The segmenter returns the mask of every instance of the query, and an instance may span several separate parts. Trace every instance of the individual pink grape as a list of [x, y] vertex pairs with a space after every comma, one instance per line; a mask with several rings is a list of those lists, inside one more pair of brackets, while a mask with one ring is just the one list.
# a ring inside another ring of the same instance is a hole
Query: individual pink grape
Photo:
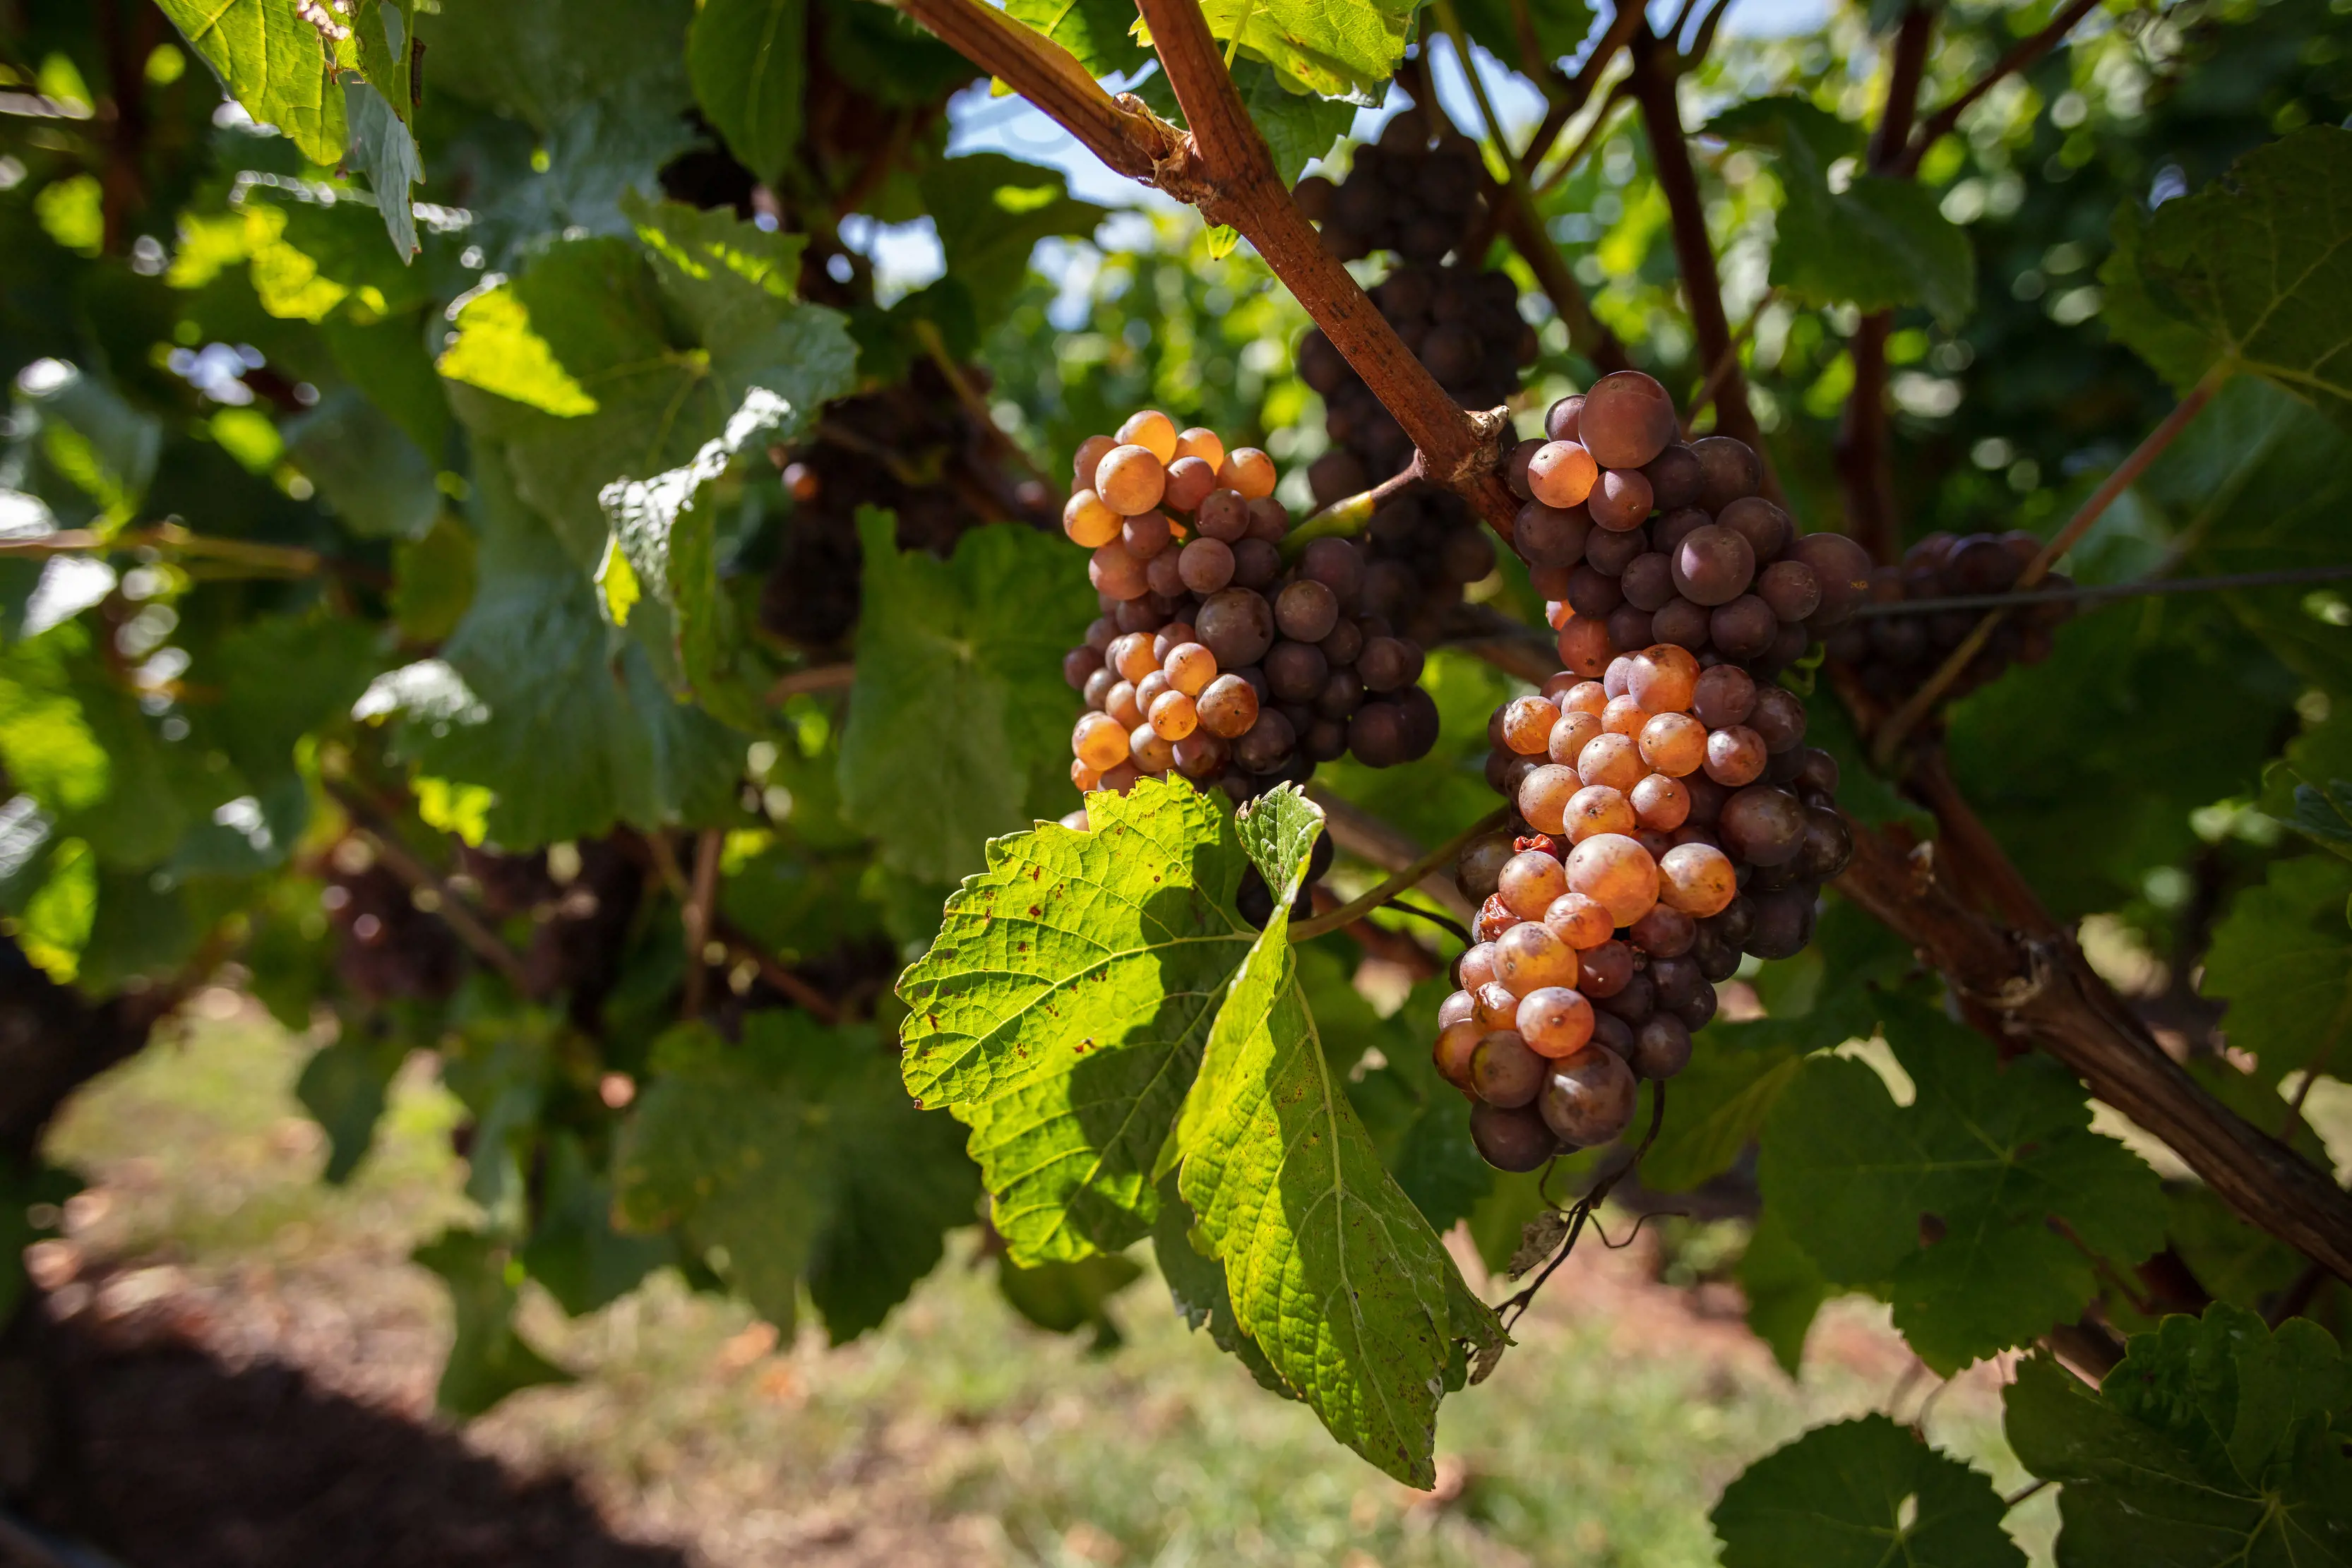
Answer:
[[1530, 1049], [1553, 1061], [1571, 1057], [1592, 1039], [1594, 1013], [1591, 1005], [1581, 994], [1570, 987], [1546, 987], [1531, 991], [1522, 998], [1515, 1019], [1517, 1030]]
[[1738, 893], [1736, 870], [1727, 854], [1710, 845], [1693, 842], [1674, 847], [1657, 862], [1658, 900], [1695, 918], [1705, 918], [1722, 912]]
[[1659, 865], [1639, 841], [1625, 834], [1603, 833], [1587, 839], [1571, 850], [1566, 863], [1570, 890], [1587, 894], [1606, 908], [1615, 926], [1622, 927], [1640, 918], [1658, 901], [1660, 880]]

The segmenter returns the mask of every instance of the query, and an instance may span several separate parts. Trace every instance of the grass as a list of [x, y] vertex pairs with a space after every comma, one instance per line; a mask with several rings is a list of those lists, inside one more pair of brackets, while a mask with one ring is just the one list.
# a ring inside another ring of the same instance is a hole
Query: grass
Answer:
[[[1534, 1563], [1700, 1565], [1715, 1560], [1706, 1509], [1745, 1464], [1815, 1423], [1895, 1404], [1906, 1416], [1932, 1384], [1899, 1385], [1911, 1364], [1874, 1305], [1841, 1303], [1817, 1325], [1803, 1382], [1788, 1380], [1746, 1333], [1720, 1286], [1683, 1291], [1655, 1282], [1629, 1249], [1565, 1270], [1488, 1384], [1448, 1399], [1441, 1425], [1439, 1491], [1409, 1492], [1335, 1445], [1305, 1408], [1276, 1399], [1176, 1318], [1150, 1270], [1114, 1304], [1128, 1343], [1108, 1354], [1034, 1329], [1011, 1312], [969, 1238], [880, 1331], [837, 1351], [812, 1333], [782, 1346], [735, 1301], [694, 1294], [665, 1274], [599, 1314], [570, 1321], [542, 1293], [526, 1293], [525, 1337], [579, 1378], [515, 1396], [468, 1427], [469, 1441], [525, 1467], [570, 1466], [627, 1531], [690, 1541], [711, 1563], [1219, 1564], [1401, 1568]], [[316, 1182], [325, 1150], [289, 1092], [309, 1047], [214, 992], [205, 1018], [91, 1087], [57, 1129], [50, 1152], [96, 1184], [72, 1215], [76, 1241], [90, 1253], [170, 1264], [260, 1322], [286, 1292], [370, 1294], [378, 1312], [415, 1315], [419, 1333], [373, 1340], [411, 1363], [432, 1361], [448, 1336], [446, 1303], [405, 1253], [469, 1210], [448, 1141], [456, 1107], [417, 1062], [400, 1081], [373, 1154], [342, 1189]], [[2005, 1489], [2025, 1479], [1999, 1438], [1998, 1377], [1981, 1367], [1939, 1396], [1928, 1429], [1937, 1445], [1983, 1462]], [[2011, 1516], [2021, 1540], [2044, 1563], [2055, 1511], [2046, 1492]], [[380, 1367], [382, 1387], [429, 1388], [431, 1365]]]

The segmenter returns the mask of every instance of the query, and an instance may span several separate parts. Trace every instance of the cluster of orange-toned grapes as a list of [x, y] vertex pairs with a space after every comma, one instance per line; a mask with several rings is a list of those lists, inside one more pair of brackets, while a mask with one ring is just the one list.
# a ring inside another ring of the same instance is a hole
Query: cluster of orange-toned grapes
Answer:
[[1127, 790], [1139, 777], [1177, 772], [1244, 801], [1284, 780], [1303, 781], [1318, 763], [1349, 753], [1376, 767], [1424, 756], [1438, 737], [1435, 705], [1417, 685], [1423, 653], [1363, 609], [1364, 561], [1352, 540], [1323, 537], [1291, 549], [1289, 513], [1273, 496], [1278, 476], [1271, 457], [1254, 448], [1227, 449], [1213, 431], [1178, 428], [1163, 413], [1144, 410], [1125, 421], [1115, 436], [1091, 436], [1078, 450], [1063, 527], [1071, 540], [1093, 551], [1088, 569], [1103, 612], [1065, 662], [1065, 676], [1088, 706], [1073, 730], [1073, 783], [1081, 790]]
[[1715, 984], [1734, 973], [1743, 954], [1790, 956], [1810, 939], [1819, 883], [1842, 870], [1853, 849], [1849, 829], [1833, 807], [1838, 768], [1827, 752], [1805, 746], [1802, 701], [1728, 663], [1705, 667], [1686, 648], [1660, 644], [1612, 659], [1601, 681], [1562, 670], [1537, 694], [1506, 703], [1491, 717], [1489, 779], [1514, 804], [1515, 829], [1472, 843], [1456, 867], [1462, 892], [1479, 903], [1472, 946], [1457, 963], [1458, 991], [1444, 1004], [1434, 1058], [1439, 1073], [1477, 1101], [1471, 1129], [1483, 1156], [1504, 1169], [1529, 1170], [1559, 1150], [1613, 1140], [1633, 1116], [1636, 1080], [1670, 1078], [1688, 1061], [1691, 1032], [1716, 1014]]

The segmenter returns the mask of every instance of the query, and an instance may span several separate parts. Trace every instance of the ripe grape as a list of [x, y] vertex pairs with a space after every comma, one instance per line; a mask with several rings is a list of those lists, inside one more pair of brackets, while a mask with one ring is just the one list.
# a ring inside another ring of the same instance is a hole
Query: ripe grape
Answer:
[[1769, 752], [1761, 737], [1752, 729], [1741, 724], [1711, 732], [1707, 737], [1706, 760], [1704, 766], [1706, 776], [1718, 784], [1734, 788], [1749, 784], [1763, 774]]
[[1533, 1051], [1516, 1030], [1506, 1027], [1488, 1033], [1473, 1051], [1470, 1061], [1473, 1092], [1486, 1103], [1507, 1109], [1528, 1105], [1541, 1092], [1550, 1068], [1545, 1058]]
[[1527, 474], [1528, 485], [1536, 501], [1551, 507], [1569, 508], [1585, 502], [1593, 490], [1599, 476], [1599, 465], [1586, 447], [1572, 441], [1554, 440], [1538, 450], [1529, 460]]
[[1776, 685], [1760, 689], [1746, 725], [1761, 737], [1769, 753], [1775, 755], [1786, 753], [1801, 744], [1806, 732], [1807, 716], [1802, 700], [1786, 689]]
[[1692, 529], [1674, 549], [1673, 574], [1676, 589], [1693, 603], [1709, 608], [1726, 603], [1744, 592], [1753, 579], [1757, 559], [1748, 539], [1738, 532], [1716, 523]]
[[1529, 850], [1515, 854], [1501, 866], [1492, 892], [1499, 895], [1507, 905], [1524, 920], [1541, 920], [1547, 908], [1567, 891], [1566, 873], [1559, 861], [1539, 850]]
[[1697, 919], [1716, 915], [1730, 905], [1738, 893], [1737, 870], [1722, 849], [1701, 843], [1684, 843], [1669, 850], [1658, 862], [1659, 901]]
[[1515, 857], [1512, 836], [1506, 831], [1481, 835], [1464, 847], [1456, 862], [1456, 886], [1465, 897], [1475, 904], [1498, 891], [1501, 868]]
[[1527, 921], [1505, 932], [1496, 942], [1496, 966], [1502, 985], [1520, 998], [1545, 987], [1574, 987], [1580, 972], [1576, 952], [1538, 921]]
[[1481, 1103], [1472, 1107], [1469, 1122], [1471, 1137], [1480, 1155], [1488, 1165], [1506, 1172], [1523, 1173], [1537, 1170], [1558, 1152], [1559, 1144], [1545, 1118], [1531, 1108], [1506, 1109]]
[[1694, 455], [1698, 458], [1703, 477], [1703, 493], [1696, 504], [1711, 513], [1718, 513], [1740, 498], [1759, 494], [1762, 486], [1762, 465], [1755, 450], [1735, 438], [1718, 435], [1702, 438], [1691, 444]]
[[1641, 828], [1670, 833], [1686, 823], [1692, 801], [1688, 791], [1680, 781], [1663, 773], [1652, 773], [1639, 780], [1628, 799], [1635, 821]]
[[1122, 680], [1113, 685], [1106, 695], [1102, 712], [1120, 724], [1122, 729], [1130, 730], [1136, 726], [1144, 722], [1143, 711], [1138, 700], [1135, 685]]
[[1074, 489], [1081, 492], [1093, 490], [1099, 463], [1120, 444], [1110, 436], [1098, 434], [1087, 437], [1080, 444], [1075, 455], [1073, 469]]
[[1273, 610], [1263, 596], [1247, 588], [1230, 588], [1210, 596], [1202, 605], [1195, 619], [1198, 640], [1211, 650], [1221, 668], [1230, 670], [1257, 664], [1274, 643], [1276, 626]]
[[1081, 716], [1073, 731], [1073, 750], [1077, 759], [1099, 773], [1125, 760], [1129, 753], [1129, 731], [1112, 716], [1090, 712]]
[[1250, 524], [1246, 499], [1230, 488], [1219, 488], [1213, 491], [1201, 501], [1194, 514], [1194, 522], [1201, 537], [1233, 545], [1246, 536]]
[[1141, 444], [1121, 444], [1104, 456], [1097, 469], [1095, 489], [1104, 503], [1126, 517], [1151, 511], [1160, 505], [1165, 493], [1166, 471], [1160, 457]]
[[1509, 1028], [1516, 1016], [1517, 1002], [1517, 995], [1498, 978], [1481, 984], [1473, 993], [1475, 1010], [1474, 1015], [1483, 1029], [1490, 1031]]
[[1089, 561], [1089, 580], [1098, 591], [1118, 600], [1130, 601], [1141, 598], [1149, 590], [1143, 564], [1115, 540], [1096, 549]]
[[1615, 926], [1607, 908], [1585, 894], [1571, 892], [1564, 894], [1547, 907], [1542, 916], [1544, 925], [1570, 946], [1583, 953], [1610, 942]]
[[1815, 895], [1810, 885], [1755, 894], [1755, 929], [1744, 945], [1748, 952], [1764, 959], [1795, 956], [1811, 941], [1815, 917]]
[[1638, 1087], [1633, 1071], [1625, 1061], [1609, 1050], [1587, 1050], [1552, 1066], [1540, 1091], [1539, 1107], [1542, 1119], [1561, 1142], [1572, 1147], [1590, 1147], [1608, 1143], [1622, 1135], [1633, 1121]]
[[1532, 989], [1522, 999], [1515, 1016], [1516, 1030], [1529, 1048], [1540, 1056], [1556, 1061], [1571, 1056], [1590, 1043], [1593, 1030], [1594, 1009], [1583, 996], [1571, 988], [1552, 986]]
[[1117, 429], [1116, 439], [1123, 444], [1132, 444], [1143, 447], [1161, 465], [1168, 464], [1177, 456], [1178, 438], [1172, 421], [1165, 414], [1154, 410], [1143, 410], [1132, 414]]
[[1338, 597], [1327, 584], [1309, 579], [1302, 579], [1284, 588], [1275, 601], [1275, 613], [1277, 625], [1285, 635], [1302, 643], [1318, 643], [1330, 633], [1337, 622], [1339, 609]]
[[1171, 688], [1160, 695], [1150, 706], [1148, 712], [1150, 726], [1160, 737], [1171, 742], [1181, 741], [1192, 734], [1198, 726], [1198, 717], [1193, 699], [1185, 694]]
[[1496, 980], [1494, 950], [1491, 943], [1479, 943], [1466, 949], [1454, 964], [1454, 977], [1456, 984], [1474, 998], [1483, 987]]
[[1626, 834], [1601, 833], [1576, 844], [1567, 858], [1567, 878], [1570, 889], [1591, 897], [1607, 908], [1613, 924], [1621, 928], [1642, 917], [1658, 900], [1659, 867], [1641, 843]]
[[1717, 829], [1727, 852], [1754, 866], [1778, 866], [1794, 858], [1803, 842], [1806, 827], [1805, 810], [1791, 793], [1769, 786], [1758, 785], [1739, 789], [1724, 805]]
[[1626, 793], [1649, 771], [1640, 755], [1635, 740], [1622, 734], [1605, 733], [1590, 741], [1579, 754], [1574, 775], [1580, 784], [1601, 784]]
[[1578, 790], [1571, 798], [1565, 814], [1566, 831], [1572, 842], [1580, 842], [1595, 835], [1604, 833], [1630, 835], [1637, 826], [1634, 810], [1624, 793], [1603, 785], [1589, 785]]
[[1705, 494], [1705, 470], [1696, 452], [1689, 446], [1672, 443], [1641, 470], [1651, 484], [1656, 507], [1664, 512], [1697, 506]]
[[1678, 434], [1678, 422], [1671, 396], [1655, 379], [1638, 371], [1617, 371], [1602, 377], [1587, 390], [1578, 418], [1579, 437], [1602, 466], [1613, 469], [1637, 469], [1655, 459]]
[[1261, 450], [1244, 447], [1235, 449], [1227, 455], [1218, 472], [1219, 484], [1237, 492], [1247, 501], [1271, 497], [1276, 481], [1276, 473], [1272, 460]]
[[1437, 1040], [1433, 1050], [1433, 1064], [1444, 1080], [1466, 1094], [1475, 1093], [1470, 1066], [1472, 1053], [1487, 1030], [1465, 1014], [1461, 1019], [1443, 1021]]
[[1696, 684], [1691, 706], [1696, 716], [1711, 729], [1721, 729], [1745, 724], [1754, 708], [1758, 688], [1753, 679], [1744, 671], [1732, 664], [1719, 664], [1702, 672]]
[[[1645, 720], [1635, 739], [1642, 759], [1657, 773], [1678, 779], [1699, 770], [1707, 756], [1708, 732], [1704, 725], [1685, 712], [1665, 710]], [[1679, 825], [1678, 821], [1658, 825], [1669, 828]]]
[[1090, 549], [1107, 544], [1119, 533], [1124, 519], [1091, 489], [1081, 488], [1072, 494], [1063, 511], [1065, 534], [1074, 542]]
[[1696, 926], [1694, 917], [1662, 902], [1628, 928], [1628, 938], [1633, 946], [1654, 959], [1675, 959], [1688, 952], [1696, 939]]
[[1255, 691], [1243, 676], [1231, 673], [1218, 675], [1199, 695], [1195, 706], [1202, 726], [1215, 735], [1232, 741], [1248, 732], [1257, 720], [1260, 704]]
[[1587, 503], [1592, 520], [1601, 528], [1620, 532], [1636, 528], [1653, 509], [1654, 497], [1650, 481], [1638, 470], [1612, 468], [1605, 470], [1590, 491]]
[[1692, 1048], [1690, 1031], [1682, 1019], [1668, 1013], [1657, 1013], [1643, 1022], [1635, 1032], [1635, 1045], [1628, 1064], [1637, 1077], [1654, 1081], [1675, 1077], [1689, 1062]]
[[1572, 568], [1583, 561], [1592, 527], [1591, 516], [1581, 506], [1555, 507], [1532, 498], [1514, 516], [1512, 542], [1518, 554], [1533, 567]]
[[[1516, 802], [1521, 816], [1538, 831], [1557, 836], [1566, 836], [1566, 813], [1573, 795], [1583, 787], [1579, 770], [1549, 763], [1533, 766], [1516, 789]], [[1591, 744], [1596, 747], [1613, 737], [1604, 736]]]

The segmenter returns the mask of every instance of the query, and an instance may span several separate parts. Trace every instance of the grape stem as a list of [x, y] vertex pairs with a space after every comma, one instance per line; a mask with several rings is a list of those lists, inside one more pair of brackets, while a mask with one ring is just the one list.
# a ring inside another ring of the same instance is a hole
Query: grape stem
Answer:
[[1570, 1227], [1561, 1246], [1532, 1281], [1496, 1309], [1498, 1312], [1510, 1314], [1502, 1321], [1507, 1333], [1516, 1326], [1543, 1286], [1571, 1255], [1584, 1228], [1594, 1214], [1617, 1184], [1636, 1169], [1662, 1130], [1665, 1102], [1665, 1082], [1652, 1081], [1652, 1115], [1647, 1131], [1629, 1159], [1596, 1182], [1570, 1209]]
[[377, 860], [415, 894], [425, 894], [433, 913], [480, 958], [498, 971], [518, 993], [527, 997], [534, 994], [523, 959], [479, 919], [469, 905], [404, 847], [395, 831], [372, 804], [342, 780], [322, 777], [321, 788], [343, 809], [354, 830], [371, 845]]
[[2057, 45], [2082, 20], [2098, 6], [2100, 0], [2071, 0], [2045, 27], [2004, 53], [1986, 74], [1920, 126], [1888, 172], [1906, 175], [1913, 173], [1928, 149], [1956, 128], [1960, 117], [2002, 79], [2025, 68]]
[[1362, 895], [1325, 915], [1317, 916], [1290, 927], [1290, 939], [1295, 943], [1304, 942], [1350, 925], [1412, 887], [1434, 871], [1454, 859], [1471, 840], [1504, 826], [1509, 820], [1510, 809], [1507, 805], [1490, 812], [1454, 837], [1398, 871]]
[[1337, 501], [1305, 518], [1285, 535], [1277, 549], [1285, 561], [1295, 560], [1310, 542], [1321, 538], [1352, 538], [1363, 532], [1375, 511], [1386, 501], [1424, 477], [1415, 464], [1369, 489]]
[[[2032, 591], [2056, 560], [2063, 558], [2192, 422], [2235, 370], [2234, 362], [2225, 360], [2212, 366], [2177, 406], [2104, 481], [2058, 534], [2047, 542], [2017, 579], [2019, 591]], [[2003, 608], [1990, 609], [1931, 675], [1885, 721], [1873, 741], [1872, 758], [1880, 770], [1889, 770], [1909, 735], [1984, 646], [2006, 612]]]
[[[1921, 781], [1943, 831], [1932, 846], [1916, 846], [1851, 819], [1856, 854], [1834, 886], [1928, 958], [1962, 997], [2009, 999], [1967, 1006], [1972, 1022], [1997, 1040], [2032, 1040], [2073, 1071], [2088, 1091], [2163, 1141], [2244, 1221], [2280, 1239], [2342, 1278], [2352, 1281], [2352, 1197], [2324, 1172], [2221, 1103], [2149, 1035], [2146, 1027], [2091, 969], [1949, 786], [1931, 777]], [[2000, 918], [1980, 912], [1979, 901], [2001, 911]]]
[[681, 1017], [690, 1022], [702, 1014], [709, 965], [708, 954], [719, 878], [720, 856], [724, 836], [719, 830], [704, 830], [697, 838], [693, 874], [680, 915], [686, 959]]

